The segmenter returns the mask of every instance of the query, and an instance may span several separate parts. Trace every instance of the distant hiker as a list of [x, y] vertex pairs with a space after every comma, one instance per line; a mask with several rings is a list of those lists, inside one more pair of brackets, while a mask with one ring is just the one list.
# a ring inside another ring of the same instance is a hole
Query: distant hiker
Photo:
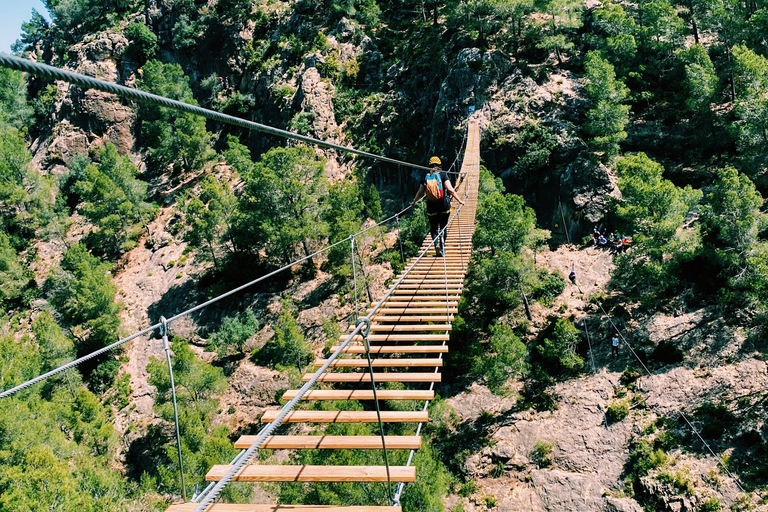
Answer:
[[568, 277], [573, 284], [576, 284], [576, 276], [575, 269], [572, 269], [570, 272]]
[[612, 337], [611, 341], [611, 345], [612, 357], [617, 357], [618, 355], [619, 340], [618, 333], [617, 333]]
[[[445, 247], [445, 241], [447, 234], [446, 228], [450, 213], [450, 199], [449, 194], [458, 201], [461, 206], [465, 204], [455, 191], [448, 176], [441, 168], [441, 160], [436, 156], [432, 156], [429, 161], [430, 170], [421, 181], [420, 187], [413, 201], [412, 206], [426, 194], [426, 210], [430, 226], [430, 230], [435, 248], [435, 255], [439, 257], [443, 255]], [[438, 236], [442, 230], [442, 236]]]

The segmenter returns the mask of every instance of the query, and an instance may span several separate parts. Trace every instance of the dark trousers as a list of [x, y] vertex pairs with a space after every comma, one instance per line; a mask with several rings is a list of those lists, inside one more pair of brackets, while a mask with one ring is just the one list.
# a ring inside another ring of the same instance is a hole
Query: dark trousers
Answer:
[[618, 356], [618, 346], [615, 346], [611, 345], [612, 356], [614, 357]]
[[[443, 213], [439, 213], [432, 215], [427, 215], [430, 223], [430, 232], [432, 236], [433, 240], [435, 240], [439, 232], [446, 226], [450, 215], [450, 211]], [[444, 246], [447, 235], [447, 229], [443, 232], [442, 239], [442, 245]]]

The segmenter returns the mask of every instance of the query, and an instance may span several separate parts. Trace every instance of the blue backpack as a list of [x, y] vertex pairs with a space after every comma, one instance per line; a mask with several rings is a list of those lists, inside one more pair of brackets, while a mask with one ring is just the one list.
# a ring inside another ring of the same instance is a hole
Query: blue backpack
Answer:
[[437, 173], [430, 173], [426, 175], [426, 192], [427, 200], [432, 202], [442, 200], [445, 196], [443, 188], [443, 184], [441, 179], [441, 175], [438, 171]]

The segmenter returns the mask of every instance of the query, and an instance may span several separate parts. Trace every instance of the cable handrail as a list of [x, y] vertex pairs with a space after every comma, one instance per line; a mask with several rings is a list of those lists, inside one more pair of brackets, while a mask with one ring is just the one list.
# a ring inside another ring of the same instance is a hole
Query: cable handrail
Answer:
[[[389, 298], [429, 250], [431, 246], [427, 245], [413, 262], [402, 274], [386, 293], [372, 308], [367, 315], [359, 318], [355, 328], [340, 345], [337, 349], [325, 362], [321, 368], [314, 373], [312, 378], [299, 390], [295, 397], [282, 408], [275, 420], [261, 430], [254, 442], [247, 450], [236, 457], [236, 462], [224, 476], [213, 487], [209, 486], [199, 495], [192, 500], [199, 499], [207, 492], [193, 512], [203, 512], [220, 493], [227, 484], [253, 456], [256, 451], [268, 436], [282, 421], [333, 362], [343, 351], [356, 335], [360, 334], [363, 324], [369, 323], [371, 319]], [[463, 205], [457, 209], [455, 219]]]
[[[309, 255], [296, 260], [265, 275], [251, 281], [166, 319], [166, 325], [184, 316], [191, 314], [212, 304], [220, 301], [232, 295], [272, 277], [296, 265], [312, 258], [348, 241], [352, 238], [382, 225], [394, 219], [398, 219], [404, 213], [414, 206], [409, 205], [399, 212], [379, 222], [343, 239], [322, 248]], [[0, 392], [0, 399], [10, 396], [31, 386], [98, 356], [119, 347], [136, 338], [162, 328], [162, 322], [158, 322], [142, 330], [132, 334], [102, 348], [47, 372], [7, 390]]]
[[346, 146], [325, 141], [240, 118], [137, 89], [131, 88], [96, 78], [14, 56], [0, 52], [0, 66], [47, 78], [60, 80], [86, 88], [98, 90], [136, 101], [140, 103], [169, 108], [201, 116], [207, 119], [265, 133], [283, 138], [297, 140], [311, 144], [389, 163], [429, 171], [428, 167], [406, 162]]

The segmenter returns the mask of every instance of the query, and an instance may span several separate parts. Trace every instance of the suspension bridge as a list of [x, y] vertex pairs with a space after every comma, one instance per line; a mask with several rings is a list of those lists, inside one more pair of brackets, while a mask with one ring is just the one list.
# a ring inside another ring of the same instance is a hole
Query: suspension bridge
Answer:
[[[240, 452], [230, 463], [213, 466], [205, 476], [210, 485], [187, 502], [182, 458], [179, 454], [180, 482], [186, 502], [170, 505], [168, 512], [223, 512], [310, 511], [389, 512], [401, 511], [400, 498], [405, 484], [416, 480], [418, 468], [412, 465], [415, 453], [422, 445], [420, 434], [428, 418], [428, 404], [435, 397], [434, 386], [442, 380], [440, 372], [470, 257], [479, 182], [479, 129], [476, 123], [469, 123], [465, 139], [464, 155], [460, 172], [447, 171], [458, 178], [456, 190], [466, 203], [453, 209], [444, 232], [449, 232], [443, 257], [435, 257], [431, 236], [426, 237], [417, 256], [411, 259], [389, 289], [338, 341], [328, 358], [314, 360], [315, 371], [301, 377], [305, 384], [299, 389], [287, 390], [282, 398], [289, 401], [282, 409], [266, 411], [259, 420], [266, 425], [256, 436], [243, 436], [233, 444]], [[385, 506], [365, 504], [345, 506], [273, 504], [233, 504], [215, 503], [221, 492], [231, 482], [385, 482], [390, 504]], [[99, 90], [141, 103], [188, 112], [213, 120], [389, 163], [420, 169], [428, 168], [282, 130], [76, 73], [0, 53], [0, 65], [51, 79], [63, 80], [82, 87]], [[168, 335], [171, 322], [264, 280], [340, 243], [346, 239], [253, 281], [151, 326], [13, 388], [0, 392], [0, 398], [4, 398], [140, 337], [157, 331], [162, 337], [169, 368], [176, 420], [176, 438], [180, 443], [174, 384]], [[254, 463], [254, 456], [259, 449], [381, 450], [385, 464], [380, 466], [274, 465]], [[377, 423], [381, 436], [273, 435], [275, 429], [286, 423], [328, 424], [333, 423]], [[301, 404], [319, 400], [364, 401], [375, 404], [375, 411], [321, 410], [301, 410]], [[384, 423], [416, 424], [415, 435], [388, 436], [384, 434]], [[392, 400], [424, 405], [414, 410], [381, 410], [382, 402]], [[388, 450], [408, 450], [407, 463], [401, 466], [389, 465]], [[405, 389], [378, 389], [378, 383], [401, 383]], [[350, 236], [355, 269], [355, 234]], [[405, 210], [376, 225], [399, 218]]]
[[[183, 502], [170, 505], [166, 512], [399, 512], [403, 486], [418, 479], [418, 467], [412, 466], [415, 452], [422, 447], [421, 431], [428, 418], [428, 405], [435, 397], [434, 386], [441, 381], [441, 369], [471, 253], [479, 182], [479, 129], [476, 123], [468, 122], [461, 172], [450, 172], [460, 180], [455, 188], [466, 204], [453, 210], [446, 228], [449, 232], [445, 257], [434, 257], [431, 237], [424, 239], [419, 255], [411, 259], [389, 289], [332, 347], [330, 357], [314, 360], [315, 371], [301, 377], [305, 384], [299, 389], [288, 390], [281, 397], [289, 402], [280, 409], [268, 411], [258, 420], [265, 425], [257, 435], [242, 436], [233, 445], [242, 451], [228, 464], [214, 465], [205, 475], [209, 485], [187, 502], [176, 412], [176, 431]], [[0, 66], [107, 92], [132, 101], [192, 113], [212, 120], [388, 163], [424, 170], [422, 166], [289, 132], [69, 71], [0, 53]], [[389, 505], [360, 504], [347, 506], [274, 504], [233, 504], [216, 502], [222, 491], [231, 482], [303, 482], [386, 483]], [[174, 396], [175, 394], [167, 327], [174, 321], [248, 288], [342, 243], [351, 242], [353, 269], [355, 264], [355, 236], [404, 215], [408, 208], [381, 222], [230, 291], [159, 322], [107, 346], [0, 393], [0, 400], [140, 337], [157, 332], [163, 337]], [[266, 449], [381, 450], [384, 466], [359, 466], [260, 464], [254, 461], [257, 451]], [[283, 424], [327, 424], [335, 423], [378, 423], [380, 436], [274, 435], [274, 431]], [[302, 410], [302, 405], [316, 401], [365, 401], [376, 410]], [[744, 488], [681, 410], [679, 415], [743, 493]], [[414, 435], [384, 435], [384, 423], [416, 424]], [[381, 410], [385, 400], [424, 404], [411, 410]], [[389, 450], [408, 450], [407, 462], [400, 466], [389, 465]], [[622, 339], [649, 377], [651, 373], [622, 334]], [[398, 389], [378, 389], [379, 383], [398, 383]], [[621, 333], [606, 310], [599, 306], [617, 333]]]
[[[471, 252], [479, 176], [479, 130], [476, 123], [470, 123], [461, 174], [464, 178], [455, 188], [466, 204], [453, 210], [447, 226], [446, 254], [442, 257], [434, 257], [431, 236], [424, 239], [419, 255], [410, 260], [387, 292], [339, 340], [340, 344], [331, 348], [332, 356], [314, 361], [317, 371], [305, 374], [302, 379], [306, 384], [300, 389], [286, 391], [282, 398], [290, 401], [281, 409], [264, 412], [260, 422], [269, 424], [256, 436], [241, 436], [233, 445], [245, 451], [230, 464], [212, 466], [205, 479], [213, 483], [191, 502], [169, 506], [166, 512], [219, 512], [310, 511], [389, 512], [400, 511], [399, 500], [404, 484], [415, 481], [419, 469], [411, 465], [414, 452], [421, 447], [420, 429], [428, 420], [428, 404], [434, 397], [434, 385], [442, 380], [440, 373]], [[250, 482], [378, 482], [398, 485], [389, 505], [330, 506], [294, 505], [222, 504], [213, 502], [225, 485], [231, 481]], [[387, 450], [411, 450], [405, 466], [356, 466], [251, 464], [253, 454], [259, 449], [382, 450], [388, 462]], [[274, 429], [284, 423], [360, 423], [379, 423], [381, 436], [271, 435]], [[358, 400], [374, 402], [376, 411], [321, 410], [297, 410], [298, 403], [318, 400]], [[415, 436], [384, 436], [383, 423], [417, 423]], [[386, 400], [407, 400], [424, 405], [411, 411], [382, 411], [380, 402]], [[395, 382], [426, 389], [377, 390], [377, 383]], [[319, 382], [341, 385], [342, 389], [310, 389]]]

